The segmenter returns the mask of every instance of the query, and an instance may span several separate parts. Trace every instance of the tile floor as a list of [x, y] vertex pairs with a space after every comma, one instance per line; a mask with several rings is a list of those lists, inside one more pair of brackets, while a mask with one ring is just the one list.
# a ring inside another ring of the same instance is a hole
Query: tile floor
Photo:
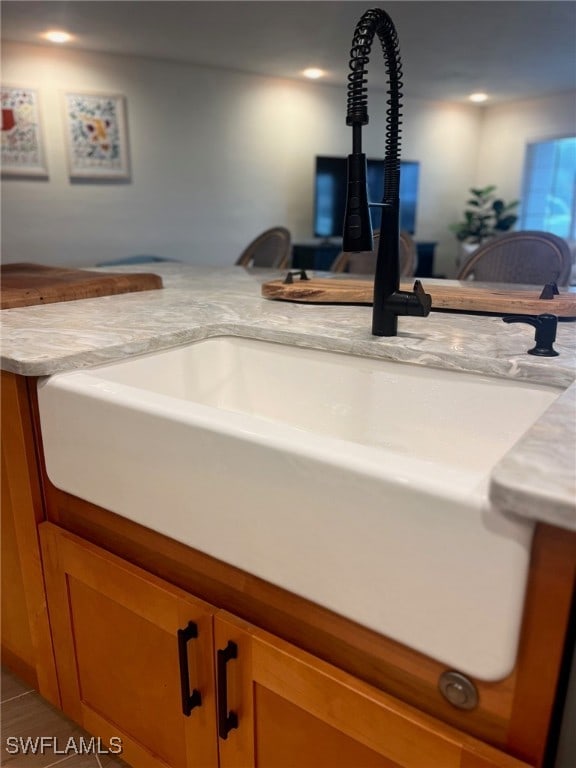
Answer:
[[7, 749], [13, 749], [15, 744], [20, 742], [6, 741], [10, 737], [22, 738], [44, 736], [55, 737], [56, 747], [63, 751], [71, 736], [78, 746], [80, 736], [90, 739], [89, 735], [52, 706], [6, 669], [2, 668], [0, 703], [1, 725], [1, 744], [0, 765], [9, 768], [51, 768], [57, 766], [61, 768], [129, 768], [126, 763], [111, 755], [95, 754], [62, 756], [51, 749], [44, 750], [42, 754], [21, 753], [11, 754]]

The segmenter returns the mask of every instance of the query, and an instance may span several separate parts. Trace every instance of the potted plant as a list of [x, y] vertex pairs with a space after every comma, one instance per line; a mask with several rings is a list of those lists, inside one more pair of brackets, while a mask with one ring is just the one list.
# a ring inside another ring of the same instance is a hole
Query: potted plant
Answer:
[[512, 229], [518, 217], [514, 212], [520, 201], [514, 201], [510, 203], [506, 203], [495, 195], [496, 185], [490, 185], [482, 189], [470, 188], [471, 197], [467, 202], [467, 207], [464, 213], [464, 220], [451, 226], [450, 230], [454, 232], [459, 242], [477, 247], [485, 240]]

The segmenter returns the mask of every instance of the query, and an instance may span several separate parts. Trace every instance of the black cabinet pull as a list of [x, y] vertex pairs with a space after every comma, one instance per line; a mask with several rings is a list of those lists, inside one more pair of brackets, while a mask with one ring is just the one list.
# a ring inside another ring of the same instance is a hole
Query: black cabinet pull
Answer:
[[221, 739], [226, 740], [229, 732], [238, 727], [238, 718], [236, 712], [228, 711], [227, 694], [227, 662], [232, 659], [236, 659], [238, 650], [235, 642], [229, 641], [225, 649], [219, 649], [217, 652], [217, 688], [218, 710], [218, 732]]
[[177, 630], [181, 689], [181, 693], [182, 711], [185, 716], [190, 716], [192, 709], [201, 705], [201, 693], [196, 689], [190, 692], [190, 687], [188, 657], [187, 646], [189, 640], [197, 638], [198, 634], [197, 625], [191, 621], [186, 628]]

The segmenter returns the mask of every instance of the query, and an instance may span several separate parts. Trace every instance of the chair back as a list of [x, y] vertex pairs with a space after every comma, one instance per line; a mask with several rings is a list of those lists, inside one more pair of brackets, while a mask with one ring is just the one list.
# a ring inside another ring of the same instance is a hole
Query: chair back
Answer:
[[399, 236], [400, 252], [400, 277], [413, 277], [416, 271], [418, 263], [417, 250], [416, 243], [408, 232], [402, 231]]
[[[342, 251], [336, 258], [331, 267], [331, 271], [374, 275], [376, 268], [376, 263], [380, 232], [376, 230], [373, 237], [374, 247], [372, 251], [368, 251], [356, 253]], [[416, 245], [412, 237], [406, 232], [401, 232], [399, 239], [400, 276], [413, 276], [416, 270], [417, 262], [417, 252]]]
[[291, 236], [289, 230], [281, 226], [275, 226], [263, 232], [251, 242], [237, 259], [236, 265], [245, 266], [284, 269], [290, 265], [291, 253]]
[[477, 281], [511, 283], [518, 283], [542, 285], [554, 281], [559, 285], [568, 285], [571, 269], [571, 256], [567, 242], [553, 234], [540, 231], [521, 231], [500, 236], [480, 246], [465, 263], [457, 276], [458, 280], [473, 279]]

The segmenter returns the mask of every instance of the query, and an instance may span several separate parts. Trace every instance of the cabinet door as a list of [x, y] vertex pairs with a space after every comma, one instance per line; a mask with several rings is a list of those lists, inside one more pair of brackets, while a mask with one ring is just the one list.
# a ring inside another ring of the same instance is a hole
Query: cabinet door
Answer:
[[48, 600], [63, 710], [89, 732], [106, 740], [115, 737], [122, 739], [122, 757], [136, 768], [211, 768], [218, 765], [215, 717], [213, 650], [213, 611], [212, 607], [115, 556], [49, 523], [40, 526]]
[[215, 618], [215, 639], [217, 652], [219, 747], [221, 768], [361, 768], [528, 768], [525, 764], [432, 718], [305, 652], [222, 611]]

